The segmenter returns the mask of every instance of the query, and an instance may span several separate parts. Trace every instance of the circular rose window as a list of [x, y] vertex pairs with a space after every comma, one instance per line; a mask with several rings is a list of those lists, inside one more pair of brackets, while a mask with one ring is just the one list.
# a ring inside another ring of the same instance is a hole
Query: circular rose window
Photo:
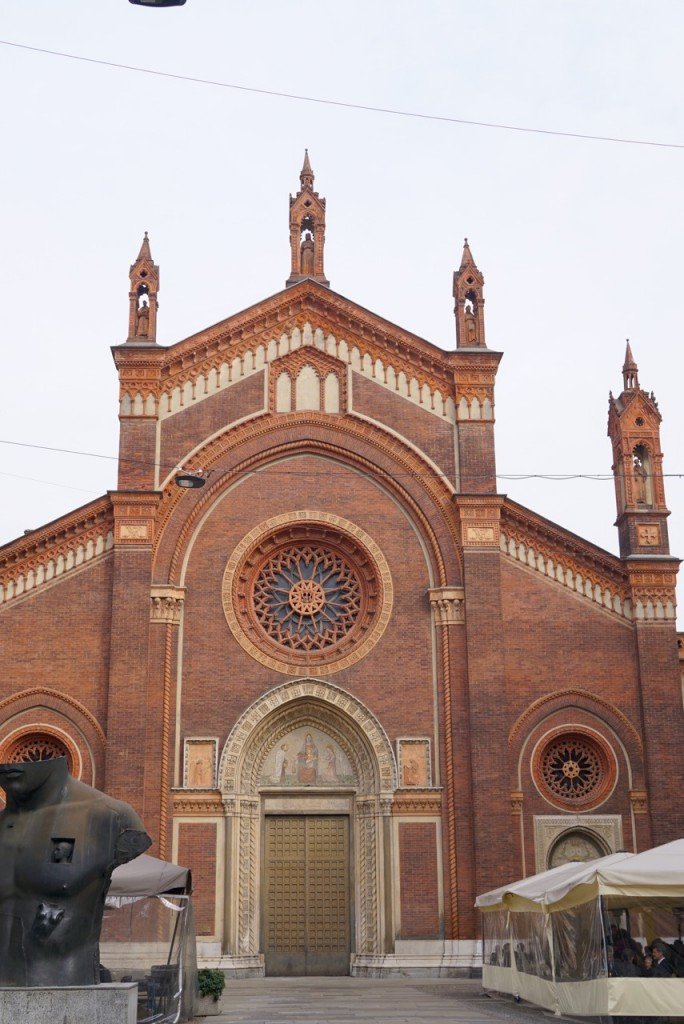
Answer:
[[285, 673], [304, 666], [308, 674], [327, 674], [363, 658], [384, 631], [391, 609], [391, 579], [383, 555], [371, 539], [356, 527], [334, 515], [313, 513], [296, 513], [267, 521], [250, 533], [234, 552], [224, 572], [223, 603], [227, 620], [239, 644], [261, 662]]
[[534, 757], [533, 772], [538, 788], [545, 797], [555, 803], [570, 807], [592, 807], [599, 803], [608, 795], [615, 781], [615, 763], [611, 753], [593, 736], [579, 732], [560, 734], [538, 747]]
[[66, 757], [70, 766], [71, 760], [67, 746], [50, 734], [37, 733], [24, 736], [11, 746], [6, 756], [8, 763], [37, 762], [62, 757]]

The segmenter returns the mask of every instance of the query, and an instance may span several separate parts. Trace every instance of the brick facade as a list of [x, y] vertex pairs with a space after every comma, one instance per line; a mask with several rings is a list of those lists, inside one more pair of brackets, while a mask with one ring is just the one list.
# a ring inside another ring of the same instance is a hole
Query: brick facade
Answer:
[[[120, 378], [121, 459], [118, 490], [0, 549], [0, 755], [33, 726], [73, 744], [82, 778], [137, 806], [155, 840], [154, 853], [189, 863], [198, 887], [198, 933], [220, 945], [227, 962], [257, 964], [260, 953], [261, 821], [280, 807], [284, 779], [295, 806], [351, 815], [350, 869], [356, 879], [352, 951], [359, 971], [389, 962], [400, 939], [439, 941], [456, 970], [479, 926], [472, 905], [477, 893], [546, 867], [558, 838], [579, 831], [602, 848], [643, 849], [684, 833], [684, 813], [673, 789], [684, 739], [674, 597], [677, 561], [668, 554], [657, 406], [640, 388], [630, 351], [621, 396], [612, 400], [609, 427], [615, 455], [621, 558], [608, 554], [495, 492], [494, 382], [500, 356], [485, 347], [482, 278], [467, 244], [455, 281], [457, 349], [447, 353], [330, 291], [323, 267], [324, 212], [307, 158], [291, 213], [292, 265], [287, 289], [165, 350], [155, 342], [158, 274], [146, 239], [131, 272], [129, 338], [113, 350]], [[276, 614], [292, 615], [296, 655], [274, 642], [256, 611], [246, 627], [236, 603], [250, 601], [258, 562], [272, 541], [274, 523], [293, 523], [290, 557], [303, 579]], [[582, 736], [612, 771], [599, 805], [555, 797], [535, 768], [552, 736]], [[349, 651], [310, 647], [319, 606], [338, 616], [327, 578], [308, 579], [306, 545], [319, 556], [335, 545], [365, 566], [348, 614]], [[178, 471], [200, 473], [205, 486], [183, 490], [174, 483]], [[303, 736], [308, 733], [317, 763], [305, 773]], [[230, 559], [247, 552], [231, 576]]]

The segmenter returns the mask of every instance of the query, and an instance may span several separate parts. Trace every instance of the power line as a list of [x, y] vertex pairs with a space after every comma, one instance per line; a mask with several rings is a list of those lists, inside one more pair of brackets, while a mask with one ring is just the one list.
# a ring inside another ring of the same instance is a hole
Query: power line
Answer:
[[[122, 458], [116, 456], [10, 440], [0, 439], [0, 444], [9, 446], [89, 458], [93, 458], [169, 471], [178, 470], [183, 463], [165, 464], [142, 459]], [[510, 481], [543, 480], [558, 482], [565, 482], [577, 480], [602, 481], [613, 481], [614, 473], [540, 473], [524, 472], [522, 473], [496, 473], [497, 479]], [[332, 471], [302, 470], [286, 470], [277, 465], [271, 465], [268, 471], [284, 476], [292, 476], [312, 478], [328, 478], [333, 475]], [[447, 477], [445, 473], [432, 472], [422, 473], [408, 471], [402, 474], [388, 474], [392, 479], [407, 478], [424, 478]], [[684, 479], [684, 472], [661, 473], [663, 478]], [[485, 477], [476, 474], [466, 473], [467, 478], [473, 480]], [[213, 475], [216, 471], [211, 469], [206, 475]], [[33, 480], [29, 477], [16, 477], [20, 479]], [[0, 475], [12, 476], [16, 474], [0, 473]], [[185, 460], [194, 464], [197, 460]], [[36, 482], [51, 483], [50, 481], [34, 481]], [[190, 471], [186, 465], [184, 471]], [[310, 454], [315, 458], [315, 451]], [[194, 472], [201, 472], [198, 468]]]
[[684, 149], [684, 143], [676, 143], [608, 136], [531, 127], [447, 116], [331, 99], [214, 80], [100, 59], [18, 43], [13, 41], [0, 39], [0, 44], [28, 51], [106, 67], [196, 84], [278, 98], [368, 112], [438, 122], [514, 132], [629, 145], [676, 149]]

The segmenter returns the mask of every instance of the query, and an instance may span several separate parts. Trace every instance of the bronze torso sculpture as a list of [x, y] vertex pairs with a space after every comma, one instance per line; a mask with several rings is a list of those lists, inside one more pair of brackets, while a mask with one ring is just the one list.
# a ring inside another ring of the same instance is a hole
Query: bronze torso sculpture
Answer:
[[99, 942], [105, 897], [114, 868], [135, 858], [152, 844], [133, 808], [70, 777], [65, 757], [46, 761], [0, 765], [0, 785], [7, 794], [7, 805], [0, 815], [0, 987], [90, 985], [98, 982]]

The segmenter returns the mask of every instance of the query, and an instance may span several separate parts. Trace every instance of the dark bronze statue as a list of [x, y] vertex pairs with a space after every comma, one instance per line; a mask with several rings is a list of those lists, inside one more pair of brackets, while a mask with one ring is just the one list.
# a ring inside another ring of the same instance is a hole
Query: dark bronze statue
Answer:
[[137, 857], [152, 844], [133, 808], [70, 777], [65, 757], [50, 760], [0, 765], [0, 784], [8, 800], [0, 816], [0, 987], [54, 987], [97, 984], [99, 978], [99, 941], [105, 898], [114, 868]]

